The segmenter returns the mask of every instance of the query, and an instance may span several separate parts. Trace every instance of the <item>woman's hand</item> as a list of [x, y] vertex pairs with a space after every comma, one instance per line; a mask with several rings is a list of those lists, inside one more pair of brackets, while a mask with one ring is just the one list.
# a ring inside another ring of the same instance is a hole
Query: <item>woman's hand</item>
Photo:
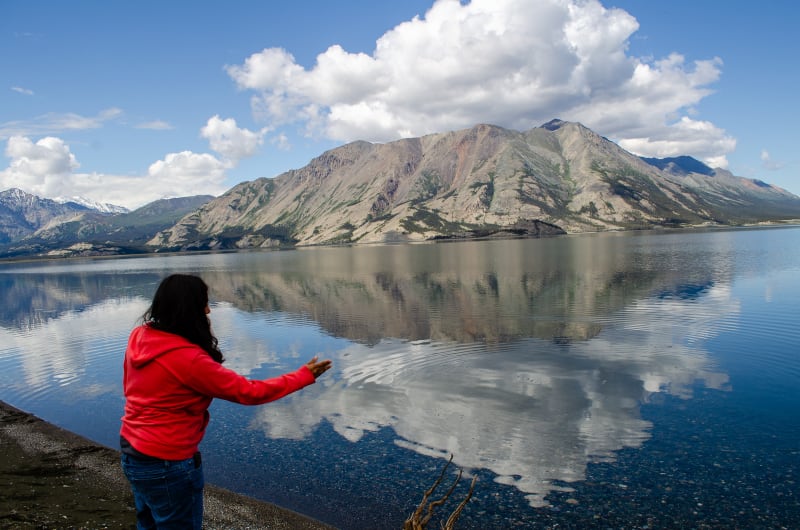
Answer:
[[329, 369], [331, 368], [332, 362], [331, 360], [318, 361], [318, 356], [314, 356], [305, 366], [308, 367], [316, 379], [317, 378]]

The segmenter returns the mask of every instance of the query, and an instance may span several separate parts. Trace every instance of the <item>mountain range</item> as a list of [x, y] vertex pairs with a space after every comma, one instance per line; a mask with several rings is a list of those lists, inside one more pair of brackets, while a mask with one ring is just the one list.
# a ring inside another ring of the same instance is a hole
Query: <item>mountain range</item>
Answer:
[[416, 241], [484, 237], [530, 237], [592, 231], [749, 224], [800, 219], [800, 197], [759, 180], [738, 177], [723, 169], [714, 169], [689, 156], [664, 159], [640, 158], [578, 123], [555, 120], [523, 132], [482, 124], [468, 129], [399, 140], [383, 144], [356, 141], [328, 151], [310, 161], [305, 167], [267, 178], [240, 183], [216, 199], [208, 196], [158, 201], [129, 213], [103, 213], [72, 202], [61, 204], [10, 190], [0, 193], [0, 242], [6, 248], [2, 255], [147, 252]]
[[148, 251], [146, 243], [156, 233], [175, 224], [180, 218], [212, 199], [212, 195], [158, 200], [131, 212], [124, 208], [117, 206], [72, 200], [64, 202], [38, 197], [18, 189], [10, 189], [0, 193], [0, 257], [35, 256], [65, 256], [139, 253]]

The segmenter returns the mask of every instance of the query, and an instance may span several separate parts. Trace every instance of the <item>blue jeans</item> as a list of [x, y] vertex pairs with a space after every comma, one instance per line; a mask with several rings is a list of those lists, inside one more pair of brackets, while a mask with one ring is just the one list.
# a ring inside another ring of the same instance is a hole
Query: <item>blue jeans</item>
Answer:
[[160, 460], [147, 460], [139, 459], [123, 453], [121, 457], [122, 469], [130, 484], [134, 495], [138, 530], [147, 530], [190, 529], [201, 530], [203, 515], [203, 497], [204, 479], [201, 462], [193, 458], [178, 461]]

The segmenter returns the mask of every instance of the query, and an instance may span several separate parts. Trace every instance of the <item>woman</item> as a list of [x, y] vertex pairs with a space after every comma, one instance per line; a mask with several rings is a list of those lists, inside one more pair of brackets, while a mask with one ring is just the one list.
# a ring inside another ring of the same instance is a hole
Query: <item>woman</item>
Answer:
[[150, 307], [143, 317], [144, 324], [132, 330], [125, 355], [123, 388], [126, 400], [120, 435], [123, 470], [130, 483], [134, 495], [139, 529], [202, 528], [204, 474], [198, 449], [209, 420], [208, 408], [214, 397], [252, 406], [276, 400], [311, 384], [332, 365], [330, 360], [318, 361], [316, 357], [294, 372], [266, 380], [250, 380], [222, 366], [223, 356], [209, 324], [208, 286], [197, 276], [175, 274], [164, 279], [158, 287]]

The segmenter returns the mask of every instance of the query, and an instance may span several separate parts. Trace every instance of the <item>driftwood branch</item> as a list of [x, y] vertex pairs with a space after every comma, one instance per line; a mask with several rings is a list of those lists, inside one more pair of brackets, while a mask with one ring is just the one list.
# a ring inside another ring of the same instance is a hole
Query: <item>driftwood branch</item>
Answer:
[[[445, 503], [450, 497], [461, 479], [463, 471], [459, 470], [457, 477], [445, 494], [440, 498], [434, 501], [430, 501], [431, 497], [440, 485], [453, 459], [452, 453], [450, 458], [443, 468], [438, 478], [430, 488], [426, 490], [420, 503], [412, 515], [404, 522], [403, 530], [425, 530], [433, 515], [436, 508]], [[445, 524], [441, 527], [445, 530], [453, 530], [455, 524], [464, 508], [471, 498], [478, 478], [474, 477], [472, 481], [467, 495], [450, 515]]]
[[[464, 508], [471, 498], [473, 494], [477, 480], [477, 476], [474, 476], [471, 482], [468, 492], [466, 496], [451, 514], [448, 518], [444, 526], [445, 530], [451, 530], [455, 528], [455, 524]], [[459, 478], [460, 480], [460, 473]]]

